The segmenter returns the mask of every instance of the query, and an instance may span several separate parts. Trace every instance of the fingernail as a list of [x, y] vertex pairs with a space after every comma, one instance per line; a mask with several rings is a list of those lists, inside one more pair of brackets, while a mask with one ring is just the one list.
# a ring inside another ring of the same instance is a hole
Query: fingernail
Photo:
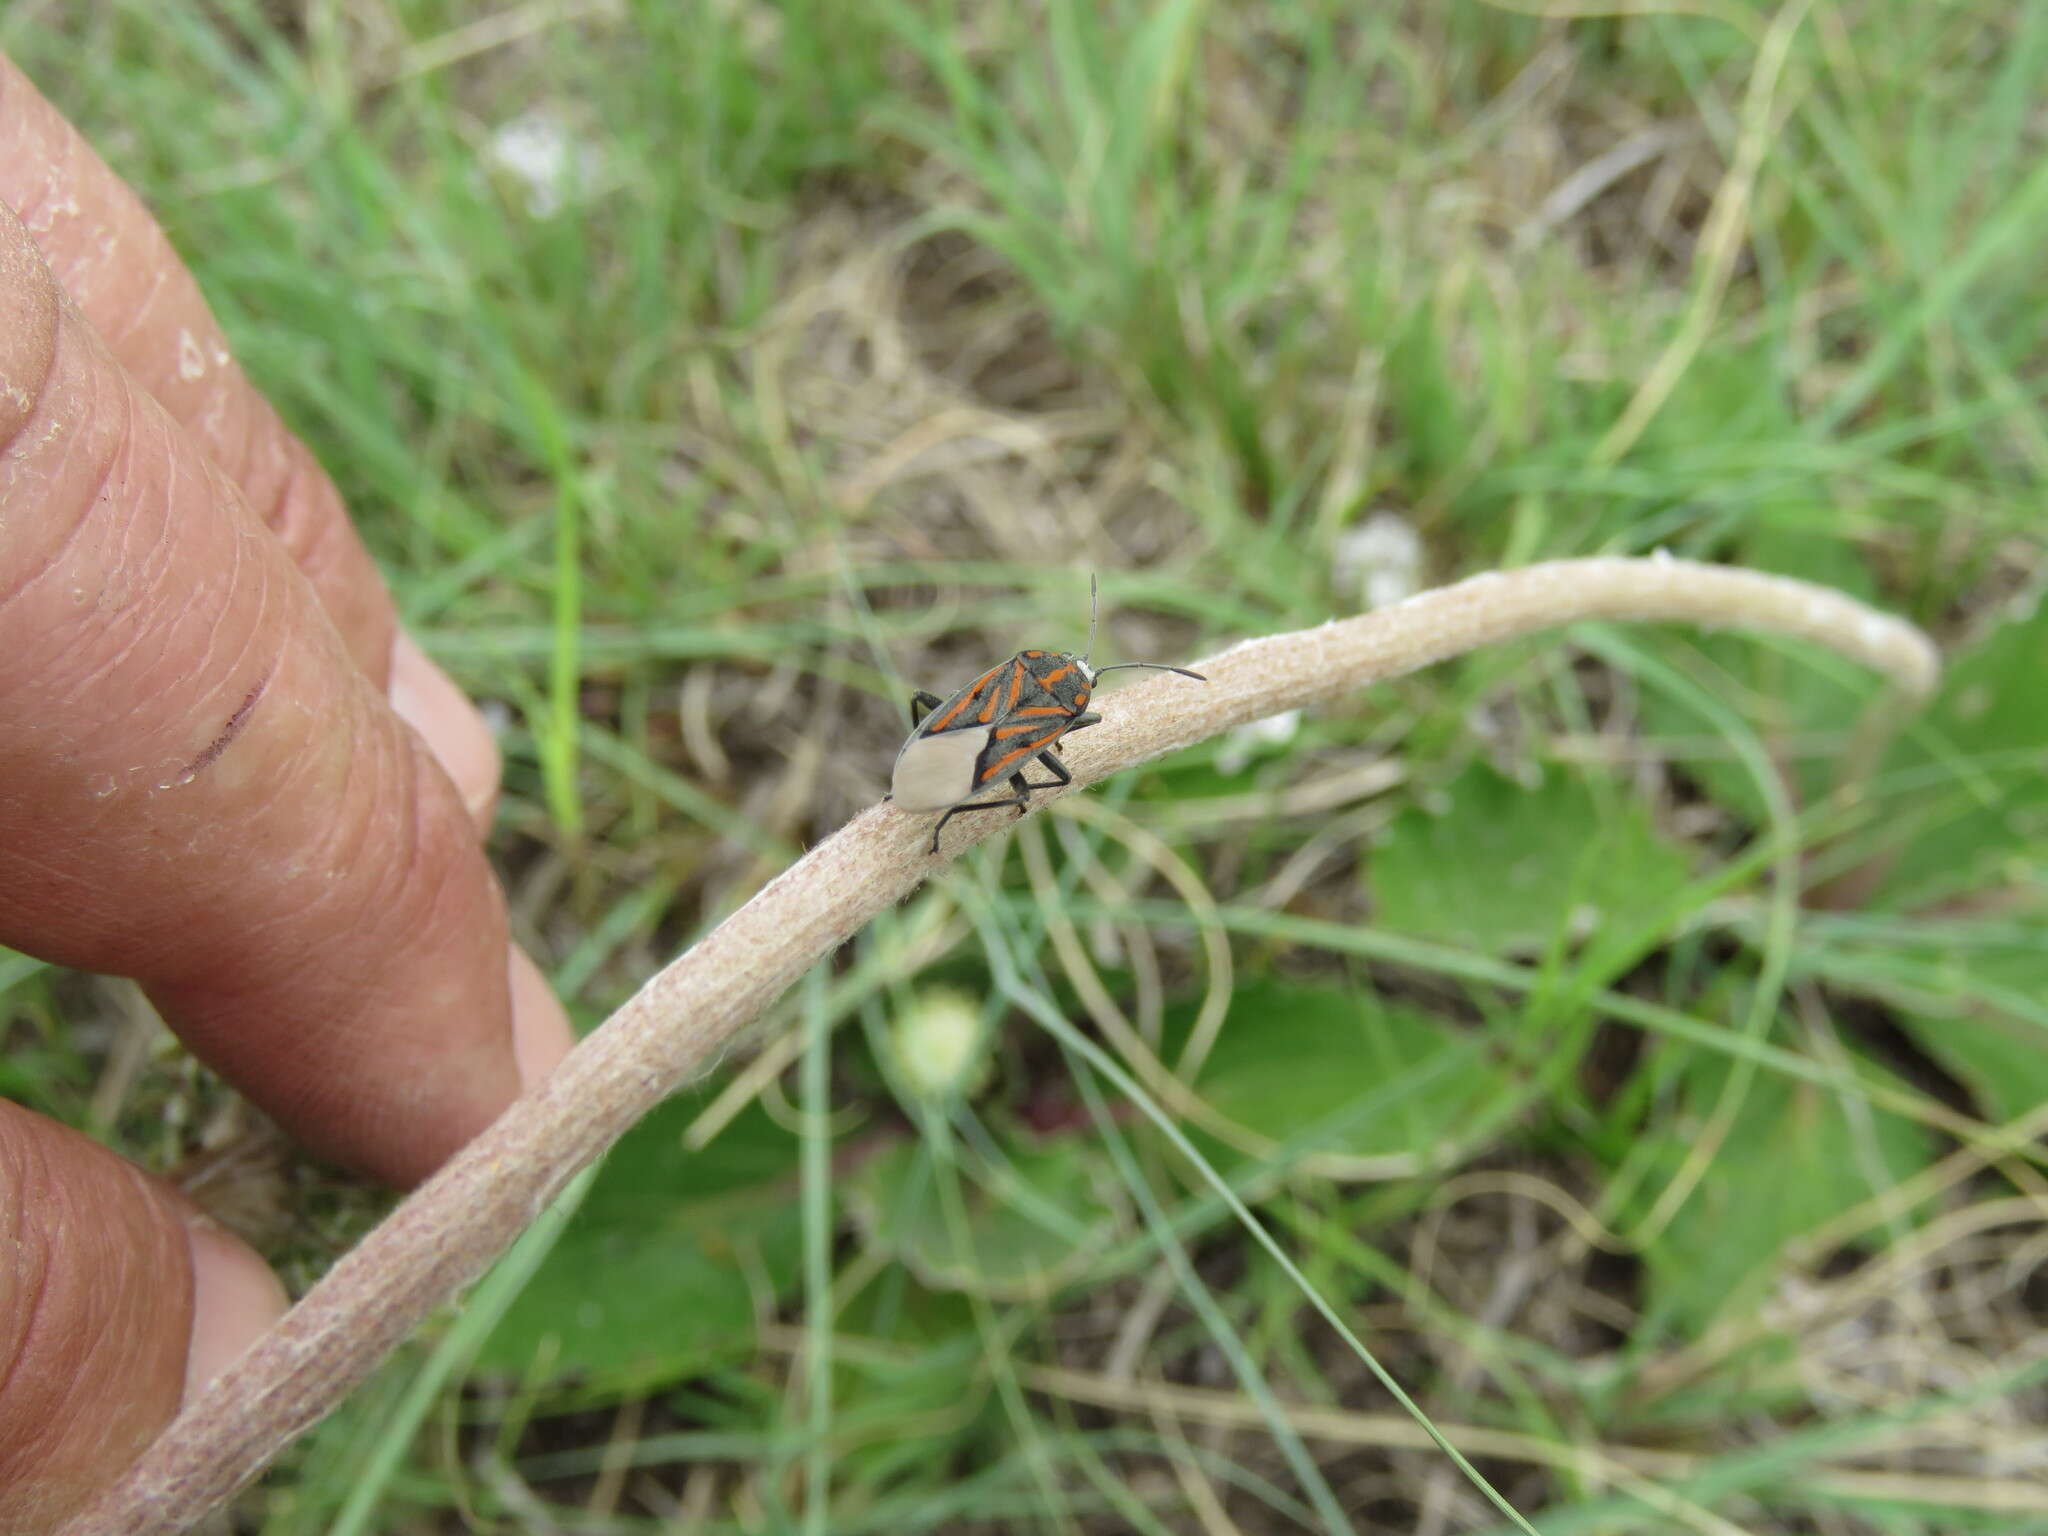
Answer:
[[201, 1390], [232, 1363], [287, 1310], [288, 1300], [280, 1282], [254, 1251], [220, 1227], [202, 1218], [188, 1222], [186, 1229], [193, 1273], [193, 1322], [188, 1350], [183, 1400], [188, 1405]]
[[514, 945], [509, 952], [508, 963], [515, 1059], [523, 1086], [529, 1086], [548, 1074], [576, 1043], [567, 1015], [540, 969], [522, 949]]
[[420, 734], [457, 787], [474, 821], [487, 826], [494, 812], [500, 772], [499, 751], [482, 716], [450, 678], [428, 658], [407, 633], [400, 629], [393, 640], [388, 697], [395, 711]]

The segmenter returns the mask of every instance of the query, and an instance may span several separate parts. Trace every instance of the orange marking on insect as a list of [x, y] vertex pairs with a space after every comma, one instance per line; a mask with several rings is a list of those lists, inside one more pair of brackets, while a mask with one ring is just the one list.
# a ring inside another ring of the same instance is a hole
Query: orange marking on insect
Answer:
[[1038, 705], [1019, 708], [1011, 712], [1017, 717], [1067, 716], [1073, 713], [1061, 705]]
[[1014, 762], [1031, 757], [1044, 748], [1051, 736], [1044, 740], [1028, 743], [1013, 749], [982, 772], [981, 781], [985, 783], [1002, 775]]
[[991, 686], [996, 674], [1002, 669], [998, 668], [985, 673], [964, 691], [952, 708], [944, 712], [942, 716], [932, 720], [924, 727], [926, 734], [932, 734], [947, 728], [974, 703], [984, 688]]
[[1049, 688], [1074, 670], [1072, 663], [1062, 666], [1039, 679], [1041, 685]]
[[[977, 725], [986, 725], [995, 718], [995, 690], [1002, 685], [995, 681], [995, 672], [1000, 672], [1002, 668], [996, 668], [989, 676], [989, 695], [981, 701], [981, 713], [974, 718]], [[1012, 671], [1021, 673], [1024, 668], [1023, 662], [1012, 662]], [[1012, 678], [1012, 682], [1016, 682], [1016, 678]]]
[[1024, 680], [1027, 670], [1021, 661], [1014, 664], [1010, 691], [1005, 707], [1006, 713], [1017, 709]]

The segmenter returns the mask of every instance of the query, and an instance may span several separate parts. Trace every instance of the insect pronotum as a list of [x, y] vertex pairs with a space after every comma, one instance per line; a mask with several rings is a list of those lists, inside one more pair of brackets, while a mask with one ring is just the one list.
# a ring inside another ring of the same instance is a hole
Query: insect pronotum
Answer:
[[[906, 812], [944, 811], [933, 830], [931, 852], [937, 854], [941, 829], [957, 814], [1014, 806], [1023, 815], [1032, 791], [1070, 784], [1073, 776], [1052, 749], [1063, 736], [1099, 722], [1099, 716], [1085, 710], [1099, 675], [1126, 667], [1166, 670], [1203, 682], [1201, 674], [1162, 663], [1130, 662], [1095, 668], [1090, 665], [1097, 620], [1096, 585], [1091, 576], [1091, 618], [1088, 649], [1081, 655], [1027, 649], [989, 670], [946, 700], [923, 690], [912, 695], [913, 730], [896, 757], [889, 798]], [[1007, 780], [1011, 795], [980, 802], [970, 798]], [[1035, 784], [1024, 775], [1035, 762], [1053, 776]]]

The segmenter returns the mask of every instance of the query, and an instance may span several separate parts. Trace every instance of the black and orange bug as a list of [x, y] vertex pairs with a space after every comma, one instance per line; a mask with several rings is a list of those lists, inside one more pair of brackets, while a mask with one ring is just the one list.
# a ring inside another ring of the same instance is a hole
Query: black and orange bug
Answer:
[[[1032, 791], [1071, 784], [1072, 775], [1052, 749], [1063, 736], [1099, 722], [1099, 716], [1085, 710], [1099, 675], [1122, 668], [1152, 668], [1206, 681], [1199, 673], [1161, 663], [1129, 662], [1094, 669], [1089, 663], [1096, 632], [1096, 592], [1092, 576], [1089, 648], [1081, 655], [1027, 649], [989, 670], [947, 699], [919, 690], [912, 698], [913, 730], [896, 757], [889, 800], [906, 812], [944, 811], [933, 831], [931, 851], [937, 854], [941, 829], [958, 813], [1015, 806], [1022, 817]], [[1006, 780], [1014, 794], [985, 802], [970, 798]], [[1054, 777], [1032, 784], [1024, 773], [1035, 761]]]

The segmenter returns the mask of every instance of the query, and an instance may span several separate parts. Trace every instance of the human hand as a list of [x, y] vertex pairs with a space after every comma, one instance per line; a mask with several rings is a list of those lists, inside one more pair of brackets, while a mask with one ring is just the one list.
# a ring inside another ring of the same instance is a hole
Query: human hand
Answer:
[[[70, 966], [134, 976], [187, 1044], [295, 1135], [324, 1153], [389, 1182], [414, 1183], [568, 1049], [568, 1024], [536, 969], [508, 940], [502, 900], [479, 846], [497, 792], [497, 753], [475, 709], [398, 629], [392, 604], [326, 476], [239, 371], [191, 278], [141, 205], [4, 56], [0, 58], [0, 943]], [[0, 1529], [44, 1529], [116, 1472], [283, 1308], [283, 1294], [260, 1260], [172, 1189], [67, 1128], [0, 1102], [0, 1188], [8, 1262], [0, 1265]]]

